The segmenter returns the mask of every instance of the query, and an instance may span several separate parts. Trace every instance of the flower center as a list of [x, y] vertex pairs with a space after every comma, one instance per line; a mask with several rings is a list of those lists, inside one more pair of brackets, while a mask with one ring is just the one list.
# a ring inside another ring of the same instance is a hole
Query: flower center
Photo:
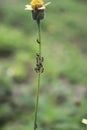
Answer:
[[31, 4], [32, 8], [38, 8], [42, 7], [44, 3], [43, 0], [32, 0], [30, 4]]

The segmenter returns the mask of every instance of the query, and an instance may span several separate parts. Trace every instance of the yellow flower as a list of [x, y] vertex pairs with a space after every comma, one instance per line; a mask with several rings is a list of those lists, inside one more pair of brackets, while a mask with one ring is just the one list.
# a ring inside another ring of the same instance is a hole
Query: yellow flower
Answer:
[[31, 5], [25, 5], [25, 10], [33, 10], [37, 9], [40, 10], [44, 10], [46, 6], [50, 4], [52, 2], [49, 2], [45, 4], [44, 4], [43, 0], [32, 0], [30, 4]]
[[33, 19], [38, 21], [44, 18], [44, 11], [47, 5], [48, 5], [52, 2], [49, 2], [45, 4], [44, 4], [43, 0], [32, 0], [30, 4], [31, 5], [25, 5], [25, 10], [31, 10], [32, 11], [32, 15]]
[[32, 8], [38, 8], [42, 7], [44, 3], [43, 0], [32, 0], [30, 4]]

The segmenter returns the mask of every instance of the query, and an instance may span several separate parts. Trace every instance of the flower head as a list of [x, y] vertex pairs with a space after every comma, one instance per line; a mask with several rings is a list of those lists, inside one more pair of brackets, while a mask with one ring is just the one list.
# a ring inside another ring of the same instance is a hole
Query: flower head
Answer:
[[30, 4], [31, 5], [25, 5], [25, 10], [31, 10], [32, 11], [32, 15], [33, 19], [38, 21], [44, 18], [44, 11], [45, 7], [51, 3], [52, 2], [49, 2], [45, 4], [44, 4], [43, 0], [32, 0]]
[[30, 4], [31, 5], [25, 5], [25, 10], [36, 10], [36, 9], [40, 10], [44, 10], [46, 6], [50, 4], [52, 2], [49, 2], [45, 4], [44, 4], [43, 0], [32, 0]]

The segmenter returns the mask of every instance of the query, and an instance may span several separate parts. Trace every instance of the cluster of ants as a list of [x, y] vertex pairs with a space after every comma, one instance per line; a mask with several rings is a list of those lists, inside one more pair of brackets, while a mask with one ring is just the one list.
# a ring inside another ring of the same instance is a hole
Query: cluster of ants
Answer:
[[43, 73], [44, 71], [43, 63], [44, 59], [45, 58], [41, 57], [40, 56], [37, 52], [36, 55], [36, 65], [35, 70], [38, 74], [39, 72]]

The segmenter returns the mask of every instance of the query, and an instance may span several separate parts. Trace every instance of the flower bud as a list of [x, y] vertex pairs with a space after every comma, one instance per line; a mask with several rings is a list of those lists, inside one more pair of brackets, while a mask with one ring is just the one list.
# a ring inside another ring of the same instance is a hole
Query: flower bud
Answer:
[[36, 10], [32, 10], [32, 15], [33, 19], [38, 21], [39, 20], [45, 19], [44, 18], [44, 9], [38, 10], [40, 9], [34, 9]]

